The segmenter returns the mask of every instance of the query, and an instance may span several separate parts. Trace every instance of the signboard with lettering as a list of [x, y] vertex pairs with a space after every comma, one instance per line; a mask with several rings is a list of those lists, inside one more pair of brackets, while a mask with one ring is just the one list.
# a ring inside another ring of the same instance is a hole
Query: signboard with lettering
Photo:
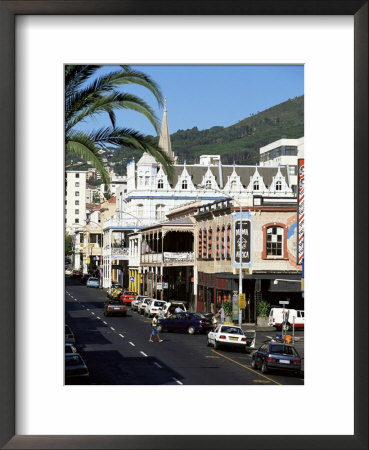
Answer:
[[237, 321], [238, 320], [239, 310], [239, 304], [238, 295], [233, 295], [232, 300], [232, 317], [233, 321]]
[[[250, 220], [242, 220], [242, 263], [250, 263]], [[234, 255], [234, 259], [235, 263], [240, 264], [240, 251], [241, 229], [241, 223], [239, 219], [235, 225], [235, 238]]]
[[304, 256], [304, 159], [298, 159], [298, 230], [297, 263], [301, 266]]
[[241, 309], [245, 309], [246, 307], [246, 297], [245, 293], [240, 293], [239, 296], [239, 308]]

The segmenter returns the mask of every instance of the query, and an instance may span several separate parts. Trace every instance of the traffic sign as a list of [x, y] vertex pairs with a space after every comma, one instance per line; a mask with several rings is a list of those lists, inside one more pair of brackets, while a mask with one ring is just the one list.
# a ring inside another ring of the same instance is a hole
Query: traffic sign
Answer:
[[134, 276], [130, 276], [129, 279], [130, 282], [134, 282], [135, 279]]
[[287, 301], [279, 301], [279, 304], [284, 304], [282, 305], [286, 304], [290, 304], [289, 303], [288, 299]]

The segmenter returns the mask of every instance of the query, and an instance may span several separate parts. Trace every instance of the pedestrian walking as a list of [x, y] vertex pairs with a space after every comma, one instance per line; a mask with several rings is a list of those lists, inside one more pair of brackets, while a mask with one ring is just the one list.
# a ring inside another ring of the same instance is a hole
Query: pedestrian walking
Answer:
[[158, 343], [159, 342], [163, 342], [163, 340], [161, 340], [160, 336], [158, 333], [157, 328], [158, 322], [158, 318], [157, 314], [154, 314], [152, 321], [152, 326], [149, 342], [153, 342], [153, 336], [157, 336]]
[[220, 310], [219, 308], [217, 315], [216, 313], [216, 317], [220, 317], [220, 321], [222, 325], [223, 324], [225, 319], [225, 312], [223, 306], [221, 306]]

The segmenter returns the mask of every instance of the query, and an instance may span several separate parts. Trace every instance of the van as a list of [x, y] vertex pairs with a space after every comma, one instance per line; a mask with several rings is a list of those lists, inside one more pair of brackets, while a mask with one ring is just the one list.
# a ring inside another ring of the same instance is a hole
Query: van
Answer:
[[304, 329], [304, 324], [305, 320], [304, 315], [304, 311], [300, 310], [281, 308], [271, 308], [269, 315], [268, 326], [273, 326], [279, 328], [277, 329], [282, 329], [284, 319], [286, 319], [285, 327], [284, 325], [283, 330], [288, 331], [292, 329], [293, 321], [295, 325], [295, 329]]

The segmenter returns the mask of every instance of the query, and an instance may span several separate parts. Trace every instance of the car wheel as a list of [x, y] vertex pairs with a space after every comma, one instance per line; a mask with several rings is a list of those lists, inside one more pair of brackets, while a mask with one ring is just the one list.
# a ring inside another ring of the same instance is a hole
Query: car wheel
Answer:
[[157, 331], [158, 333], [162, 332], [163, 329], [161, 325], [158, 325], [157, 327]]
[[252, 359], [251, 367], [254, 369], [257, 369], [257, 366], [256, 359]]
[[207, 346], [210, 347], [211, 345], [211, 343], [209, 339], [207, 337]]
[[189, 332], [187, 333], [191, 335], [195, 334], [195, 328], [193, 326], [189, 326], [187, 330]]
[[267, 373], [268, 371], [268, 369], [265, 362], [263, 362], [262, 365], [261, 370], [263, 374]]
[[214, 341], [214, 346], [213, 344], [214, 348], [214, 349], [218, 349], [219, 347], [219, 345], [217, 341], [215, 339]]

